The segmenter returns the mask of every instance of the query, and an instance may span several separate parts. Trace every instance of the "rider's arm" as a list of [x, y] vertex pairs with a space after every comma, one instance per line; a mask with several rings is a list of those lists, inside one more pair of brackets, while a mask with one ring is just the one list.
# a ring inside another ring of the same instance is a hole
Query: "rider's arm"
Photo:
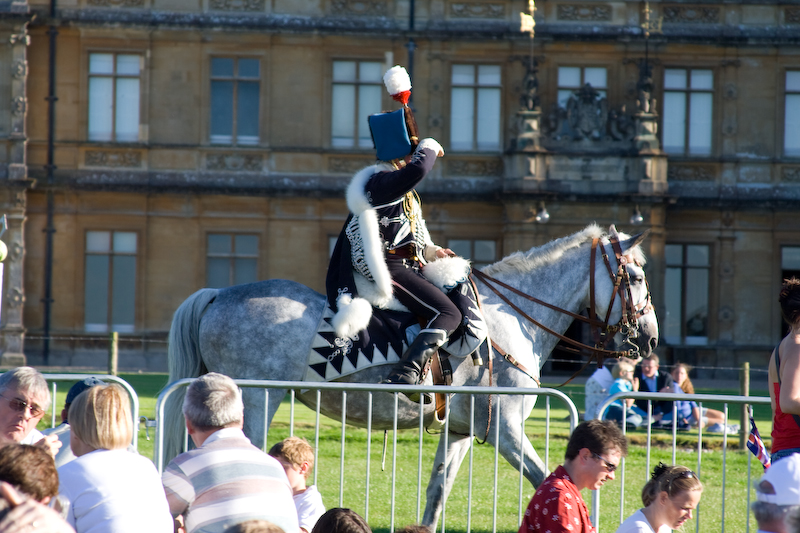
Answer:
[[411, 159], [403, 168], [394, 171], [378, 173], [371, 177], [365, 187], [365, 191], [371, 199], [370, 203], [374, 206], [382, 205], [393, 201], [401, 197], [419, 184], [432, 168], [437, 158], [440, 148], [439, 143], [432, 139], [423, 139]]

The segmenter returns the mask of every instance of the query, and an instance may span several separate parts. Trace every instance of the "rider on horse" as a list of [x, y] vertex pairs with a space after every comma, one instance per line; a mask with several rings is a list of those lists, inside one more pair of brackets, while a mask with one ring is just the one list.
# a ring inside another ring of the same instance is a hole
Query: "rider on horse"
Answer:
[[350, 213], [333, 252], [326, 282], [328, 301], [336, 313], [332, 322], [338, 336], [353, 338], [368, 325], [372, 312], [372, 305], [383, 308], [389, 307], [392, 296], [423, 320], [424, 327], [405, 352], [384, 383], [397, 384], [418, 384], [422, 370], [436, 351], [461, 322], [463, 316], [455, 304], [423, 275], [423, 266], [435, 260], [455, 255], [451, 250], [433, 245], [422, 215], [420, 200], [414, 189], [431, 170], [437, 158], [445, 154], [438, 142], [430, 138], [419, 141], [414, 116], [407, 104], [411, 86], [405, 68], [395, 66], [386, 73], [384, 81], [392, 97], [404, 105], [398, 111], [369, 116], [369, 123], [379, 162], [356, 173], [347, 189], [346, 198]]

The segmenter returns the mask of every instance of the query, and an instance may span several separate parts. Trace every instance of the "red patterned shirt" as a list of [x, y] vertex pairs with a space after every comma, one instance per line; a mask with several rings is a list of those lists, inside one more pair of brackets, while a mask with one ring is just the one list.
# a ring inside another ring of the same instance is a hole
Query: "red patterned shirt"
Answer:
[[592, 526], [589, 516], [588, 510], [580, 492], [569, 476], [563, 466], [559, 466], [539, 487], [528, 506], [518, 533], [560, 533], [564, 532], [581, 533], [596, 533], [596, 529]]

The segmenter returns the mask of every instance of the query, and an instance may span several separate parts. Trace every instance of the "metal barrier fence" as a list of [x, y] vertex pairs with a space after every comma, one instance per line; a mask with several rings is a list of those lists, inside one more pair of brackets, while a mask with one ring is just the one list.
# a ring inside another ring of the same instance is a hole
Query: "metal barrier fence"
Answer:
[[[550, 422], [550, 399], [555, 398], [562, 401], [568, 412], [570, 434], [579, 421], [577, 409], [568, 396], [561, 391], [545, 388], [434, 387], [428, 386], [404, 386], [351, 383], [321, 383], [250, 380], [234, 380], [240, 388], [264, 388], [264, 405], [268, 404], [269, 389], [288, 389], [290, 393], [290, 408], [289, 419], [290, 435], [294, 430], [295, 390], [316, 391], [316, 399], [313, 447], [319, 455], [320, 413], [320, 391], [341, 391], [343, 399], [342, 403], [339, 463], [339, 506], [343, 505], [345, 464], [345, 417], [348, 392], [367, 392], [369, 400], [367, 419], [371, 421], [373, 392], [394, 392], [394, 425], [393, 430], [390, 499], [390, 531], [395, 529], [395, 509], [397, 466], [395, 453], [398, 447], [397, 412], [399, 390], [447, 394], [448, 405], [453, 394], [470, 395], [472, 419], [474, 423], [474, 400], [477, 395], [538, 395], [544, 404], [545, 416], [545, 464], [549, 464]], [[154, 452], [154, 461], [160, 473], [164, 467], [164, 425], [166, 401], [178, 390], [189, 385], [194, 379], [183, 379], [170, 384], [159, 395], [156, 406], [157, 427]], [[418, 431], [419, 446], [417, 455], [416, 520], [420, 520], [421, 502], [424, 495], [422, 491], [423, 467], [422, 438], [425, 431], [421, 416]], [[372, 428], [368, 425], [366, 437], [364, 492], [364, 518], [369, 520], [370, 508], [370, 453], [372, 438]], [[494, 448], [493, 510], [492, 531], [496, 530], [498, 495], [497, 487], [498, 465], [498, 450]], [[523, 475], [521, 466], [519, 472], [517, 515], [519, 524], [528, 499], [523, 499]], [[475, 439], [471, 438], [469, 448], [469, 469], [467, 501], [472, 497], [473, 469], [473, 448]], [[500, 401], [493, 403], [493, 420], [500, 420]], [[441, 518], [441, 532], [446, 532], [446, 502], [444, 502]], [[471, 530], [471, 512], [468, 506], [466, 521], [466, 532]], [[448, 437], [449, 421], [445, 420], [442, 439]], [[314, 469], [314, 484], [316, 484], [320, 465], [318, 461]], [[500, 425], [495, 423], [492, 428], [496, 431], [495, 439], [499, 438]], [[266, 449], [268, 430], [265, 423], [263, 442]], [[470, 428], [470, 435], [476, 436], [473, 423]], [[525, 427], [524, 422], [519, 430], [524, 433]], [[184, 444], [188, 440], [184, 430]], [[420, 412], [424, 409], [420, 403]]]
[[105, 382], [113, 382], [119, 384], [126, 390], [130, 397], [133, 423], [132, 440], [132, 445], [134, 449], [138, 449], [139, 406], [139, 401], [138, 396], [133, 388], [124, 380], [116, 376], [104, 374], [63, 374], [42, 374], [46, 381], [51, 384], [51, 427], [55, 427], [57, 423], [56, 413], [60, 413], [62, 406], [56, 405], [57, 382], [76, 382], [91, 377], [95, 377]]
[[[726, 421], [728, 417], [728, 404], [745, 405], [770, 405], [770, 397], [672, 393], [627, 392], [629, 393], [619, 393], [607, 398], [599, 405], [597, 419], [601, 419], [609, 406], [617, 400], [632, 398], [636, 400], [648, 400], [647, 416], [645, 425], [646, 429], [646, 475], [640, 486], [644, 486], [651, 471], [652, 433], [651, 425], [653, 401], [695, 401], [702, 412], [703, 403], [723, 404], [723, 411]], [[728, 446], [728, 435], [727, 431], [722, 434], [722, 461], [721, 510], [721, 533], [725, 531], [726, 493]], [[625, 473], [625, 459], [623, 459], [618, 470], [620, 493], [619, 522], [622, 523], [633, 511], [626, 513], [624, 507]], [[703, 429], [698, 428], [695, 448], [696, 464], [694, 469], [702, 481]], [[672, 445], [671, 463], [676, 465], [678, 427], [676, 407], [674, 403], [671, 422], [672, 437], [671, 441]], [[752, 466], [753, 454], [747, 452], [747, 493], [745, 514], [749, 512], [751, 489], [753, 478]], [[592, 519], [596, 528], [599, 523], [600, 509], [600, 491], [592, 491]], [[702, 501], [696, 512], [695, 529], [700, 531]], [[762, 475], [761, 463], [756, 461], [758, 469], [756, 479]], [[627, 427], [625, 412], [623, 411], [623, 428]], [[749, 433], [749, 428], [742, 426], [739, 431]], [[750, 522], [748, 518], [746, 532], [750, 532]]]

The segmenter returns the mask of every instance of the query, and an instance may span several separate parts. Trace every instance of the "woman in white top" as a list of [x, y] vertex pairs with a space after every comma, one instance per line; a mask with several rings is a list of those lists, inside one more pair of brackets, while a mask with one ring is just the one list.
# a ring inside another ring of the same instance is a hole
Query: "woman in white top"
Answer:
[[173, 523], [159, 475], [152, 462], [136, 453], [127, 452], [127, 446], [131, 442], [133, 426], [128, 395], [118, 384], [93, 386], [82, 393], [72, 402], [68, 415], [72, 432], [70, 444], [76, 459], [59, 468], [60, 496], [67, 509], [67, 521], [80, 533], [142, 533], [173, 533]]
[[644, 487], [642, 493], [643, 508], [637, 511], [622, 523], [615, 533], [668, 533], [673, 529], [677, 529], [692, 517], [692, 512], [699, 503], [703, 486], [696, 474], [688, 468], [679, 465], [669, 466], [660, 463], [655, 469], [650, 479]]

